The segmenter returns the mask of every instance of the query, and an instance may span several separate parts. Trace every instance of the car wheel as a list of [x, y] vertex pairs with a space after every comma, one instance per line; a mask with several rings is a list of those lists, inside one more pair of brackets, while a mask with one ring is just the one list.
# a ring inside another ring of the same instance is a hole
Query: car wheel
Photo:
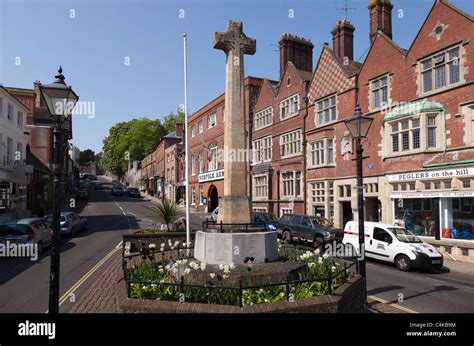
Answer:
[[284, 232], [283, 230], [282, 237], [283, 243], [287, 244], [291, 243], [291, 235], [290, 231], [286, 230]]
[[41, 241], [37, 243], [38, 249], [38, 255], [42, 254], [43, 250], [43, 245]]
[[411, 261], [409, 257], [405, 255], [400, 255], [396, 257], [395, 262], [396, 265], [399, 270], [404, 271], [409, 271], [411, 268]]
[[313, 246], [315, 250], [318, 249], [322, 252], [323, 251], [324, 243], [324, 239], [321, 237], [318, 236], [314, 238], [313, 242]]

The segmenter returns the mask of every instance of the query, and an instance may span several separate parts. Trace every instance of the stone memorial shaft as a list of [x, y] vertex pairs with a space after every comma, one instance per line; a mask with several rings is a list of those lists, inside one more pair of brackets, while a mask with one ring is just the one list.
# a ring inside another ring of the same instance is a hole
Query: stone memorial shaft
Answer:
[[229, 20], [226, 33], [214, 32], [214, 48], [225, 51], [227, 60], [226, 68], [225, 105], [224, 140], [224, 197], [220, 200], [218, 222], [229, 223], [251, 223], [251, 202], [248, 195], [248, 181], [246, 169], [250, 156], [246, 143], [244, 81], [244, 54], [254, 55], [256, 51], [256, 39], [248, 38], [243, 32], [243, 26], [241, 22]]

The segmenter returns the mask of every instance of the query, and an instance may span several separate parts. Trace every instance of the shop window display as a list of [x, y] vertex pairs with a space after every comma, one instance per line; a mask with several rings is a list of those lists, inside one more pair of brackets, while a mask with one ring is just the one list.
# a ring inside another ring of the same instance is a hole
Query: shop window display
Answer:
[[460, 198], [456, 199], [452, 199], [452, 227], [447, 229], [443, 229], [443, 238], [447, 238], [467, 240], [474, 240], [474, 198]]
[[432, 199], [424, 199], [403, 199], [395, 200], [395, 224], [403, 227], [411, 231], [417, 235], [435, 237], [435, 217]]

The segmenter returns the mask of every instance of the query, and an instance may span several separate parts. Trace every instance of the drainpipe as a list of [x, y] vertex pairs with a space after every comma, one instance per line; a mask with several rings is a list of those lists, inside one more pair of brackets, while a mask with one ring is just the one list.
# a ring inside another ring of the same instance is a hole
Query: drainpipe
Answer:
[[277, 216], [279, 217], [280, 209], [280, 172], [279, 170], [275, 173], [277, 173], [277, 212], [278, 212]]
[[[308, 116], [308, 106], [309, 100], [308, 96], [304, 96], [305, 107], [305, 111], [303, 123], [303, 146], [302, 144], [303, 150], [303, 196], [304, 210], [303, 214], [307, 214], [307, 151], [306, 128], [306, 123]], [[307, 80], [306, 85], [306, 91], [308, 91], [308, 86], [309, 84]]]
[[253, 104], [250, 108], [249, 113], [249, 136], [248, 134], [249, 142], [249, 146], [250, 150], [249, 155], [250, 155], [248, 165], [247, 164], [248, 168], [249, 186], [249, 196], [251, 204], [252, 209], [253, 211], [253, 181], [251, 169], [252, 169], [251, 163], [253, 148], [252, 140], [253, 136], [253, 117], [254, 113], [253, 108]]

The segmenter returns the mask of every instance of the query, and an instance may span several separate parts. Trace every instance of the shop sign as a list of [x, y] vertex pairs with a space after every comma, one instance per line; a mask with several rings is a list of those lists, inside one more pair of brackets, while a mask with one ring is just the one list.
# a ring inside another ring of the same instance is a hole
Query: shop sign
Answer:
[[457, 198], [470, 197], [474, 197], [474, 191], [461, 191], [457, 192], [420, 192], [408, 193], [392, 194], [389, 196], [393, 199], [402, 199], [407, 198], [405, 199], [428, 198]]
[[224, 170], [222, 169], [220, 170], [218, 170], [199, 174], [199, 182], [205, 182], [210, 181], [223, 179], [224, 177]]
[[422, 180], [444, 179], [465, 177], [474, 176], [474, 167], [468, 167], [470, 168], [465, 168], [442, 170], [431, 171], [413, 172], [403, 173], [392, 175], [387, 176], [389, 182], [407, 181]]

